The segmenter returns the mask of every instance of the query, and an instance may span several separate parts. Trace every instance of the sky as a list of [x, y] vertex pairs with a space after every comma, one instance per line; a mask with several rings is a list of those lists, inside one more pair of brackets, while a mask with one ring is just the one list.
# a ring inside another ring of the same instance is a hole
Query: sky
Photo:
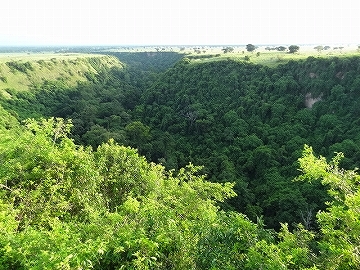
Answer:
[[53, 46], [133, 45], [241, 45], [251, 43], [256, 45], [269, 44], [282, 44], [286, 45], [297, 44], [360, 44], [360, 10], [358, 1], [346, 0], [299, 0], [295, 1], [287, 0], [207, 0], [85, 0], [5, 0], [1, 5], [0, 28], [0, 46]]

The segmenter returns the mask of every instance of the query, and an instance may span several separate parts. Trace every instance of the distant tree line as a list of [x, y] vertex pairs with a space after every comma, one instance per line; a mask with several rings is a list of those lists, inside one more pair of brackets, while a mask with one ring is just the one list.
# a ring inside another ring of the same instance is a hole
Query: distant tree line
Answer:
[[265, 48], [265, 50], [272, 51], [272, 50], [281, 51], [286, 51], [288, 48], [289, 53], [294, 53], [298, 51], [299, 51], [300, 47], [297, 45], [290, 45], [287, 49], [285, 46], [269, 47], [269, 46]]

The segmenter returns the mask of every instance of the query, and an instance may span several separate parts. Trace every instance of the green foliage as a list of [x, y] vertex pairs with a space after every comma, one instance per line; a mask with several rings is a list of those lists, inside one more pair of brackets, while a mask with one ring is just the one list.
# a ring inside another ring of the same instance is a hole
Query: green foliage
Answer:
[[[187, 58], [160, 74], [155, 73], [150, 60], [152, 55], [141, 55], [150, 61], [139, 70], [128, 68], [103, 69], [95, 59], [91, 64], [101, 74], [88, 83], [82, 83], [71, 89], [62, 81], [45, 81], [27, 92], [8, 89], [1, 97], [0, 120], [0, 269], [72, 269], [76, 268], [113, 269], [347, 269], [357, 269], [359, 263], [358, 174], [350, 169], [360, 165], [359, 145], [359, 58], [310, 59], [269, 68], [240, 61], [222, 60], [197, 64]], [[311, 145], [323, 156], [316, 158], [311, 147], [305, 147], [302, 158], [296, 163], [304, 144]], [[307, 108], [304, 102], [307, 97], [319, 99]], [[326, 159], [341, 150], [345, 155], [339, 154], [328, 164]], [[22, 120], [29, 117], [38, 119], [25, 120], [20, 127], [15, 117]], [[293, 177], [310, 181], [292, 182]], [[55, 116], [46, 120], [42, 117]]]
[[[210, 62], [197, 63], [186, 57], [174, 65], [182, 55], [161, 52], [157, 53], [113, 53], [127, 63], [123, 68], [117, 67], [106, 69], [100, 58], [89, 59], [92, 67], [99, 73], [93, 81], [70, 88], [62, 81], [45, 81], [35, 87], [32, 92], [7, 91], [11, 98], [1, 97], [2, 106], [19, 119], [47, 117], [71, 118], [74, 126], [71, 136], [76, 144], [91, 145], [94, 149], [111, 138], [118, 143], [135, 148], [150, 161], [160, 162], [168, 169], [177, 170], [190, 162], [197, 165], [204, 165], [203, 171], [212, 182], [237, 182], [234, 188], [241, 197], [230, 199], [228, 207], [248, 215], [255, 222], [257, 215], [264, 215], [265, 223], [279, 231], [281, 222], [288, 222], [290, 227], [299, 222], [303, 222], [302, 213], [311, 212], [313, 221], [316, 210], [325, 209], [326, 191], [320, 184], [316, 186], [316, 197], [303, 186], [290, 184], [290, 180], [298, 175], [295, 160], [300, 157], [303, 144], [310, 144], [322, 155], [330, 157], [334, 151], [344, 151], [346, 157], [340, 163], [347, 168], [360, 165], [360, 156], [356, 150], [359, 140], [358, 119], [359, 107], [357, 74], [359, 59], [334, 57], [326, 59], [311, 58], [270, 68], [241, 61], [221, 60]], [[308, 108], [304, 104], [309, 92], [316, 101]], [[256, 143], [250, 144], [253, 137], [258, 139]]]
[[247, 44], [246, 46], [246, 50], [249, 52], [253, 52], [256, 48], [256, 46], [252, 44]]
[[322, 45], [319, 45], [313, 48], [315, 49], [320, 53], [324, 48]]
[[[121, 146], [112, 140], [99, 146], [96, 151], [75, 145], [68, 135], [72, 122], [57, 118], [36, 120], [27, 120], [23, 126], [3, 130], [0, 142], [0, 159], [3, 165], [0, 170], [0, 269], [262, 269], [354, 269], [359, 269], [358, 248], [360, 195], [358, 187], [359, 177], [355, 171], [346, 171], [338, 167], [343, 154], [337, 154], [329, 164], [324, 157], [316, 158], [311, 147], [305, 146], [302, 157], [299, 162], [302, 173], [298, 180], [322, 181], [333, 199], [326, 210], [317, 212], [319, 231], [312, 232], [298, 224], [292, 232], [285, 223], [278, 232], [266, 229], [262, 219], [258, 218], [256, 225], [244, 215], [231, 211], [219, 211], [219, 204], [235, 196], [233, 183], [214, 183], [206, 181], [205, 175], [201, 174], [202, 167], [190, 164], [176, 171], [166, 171], [163, 166], [148, 162], [132, 148]], [[256, 136], [248, 142], [248, 147], [261, 147], [262, 142]], [[232, 113], [226, 117], [231, 119]]]
[[343, 156], [342, 153], [338, 153], [328, 164], [324, 157], [315, 157], [311, 147], [306, 146], [304, 152], [303, 156], [300, 160], [300, 165], [303, 175], [298, 179], [319, 180], [328, 187], [328, 192], [334, 201], [328, 203], [327, 211], [321, 211], [317, 213], [317, 218], [320, 228], [321, 237], [319, 241], [319, 247], [320, 251], [319, 264], [324, 269], [359, 269], [360, 262], [358, 248], [360, 244], [359, 240], [360, 226], [360, 214], [359, 207], [360, 199], [359, 184], [360, 176], [353, 170], [344, 170], [338, 167], [340, 160]]
[[[91, 269], [117, 268], [134, 269], [189, 269], [195, 266], [196, 243], [199, 239], [201, 232], [218, 219], [218, 208], [216, 204], [235, 195], [231, 183], [212, 183], [205, 181], [205, 176], [199, 174], [200, 168], [191, 164], [177, 173], [165, 171], [163, 166], [149, 163], [137, 154], [136, 150], [118, 145], [112, 140], [103, 144], [94, 152], [89, 148], [78, 147], [67, 137], [71, 123], [62, 119], [49, 118], [38, 121], [28, 119], [21, 130], [13, 129], [5, 131], [0, 142], [0, 158], [3, 165], [0, 171], [1, 191], [0, 218], [0, 267], [10, 269]], [[17, 140], [10, 140], [16, 135]]]
[[232, 47], [228, 47], [230, 46], [226, 47], [222, 49], [224, 53], [227, 53], [235, 51], [234, 50], [234, 48]]
[[277, 51], [285, 51], [286, 49], [287, 48], [283, 46], [279, 46], [275, 48]]
[[[198, 263], [199, 269], [245, 269], [246, 262], [248, 258], [247, 253], [252, 246], [259, 240], [260, 231], [256, 225], [256, 224], [250, 222], [246, 217], [233, 213], [221, 213], [219, 221], [212, 224], [207, 229], [202, 231], [202, 236], [198, 244]], [[270, 234], [266, 232], [266, 237], [272, 238]]]
[[[54, 216], [66, 220], [76, 218], [87, 220], [91, 215], [92, 210], [98, 206], [102, 198], [97, 196], [97, 184], [100, 180], [98, 175], [88, 169], [95, 165], [88, 149], [77, 148], [71, 140], [67, 138], [70, 124], [65, 122], [61, 119], [52, 119], [39, 121], [30, 120], [25, 123], [26, 128], [15, 143], [4, 141], [0, 148], [1, 152], [0, 158], [5, 162], [0, 171], [1, 184], [7, 189], [6, 195], [9, 200], [14, 202], [20, 212], [18, 216], [20, 230], [29, 225], [38, 226], [45, 226]], [[83, 196], [81, 192], [86, 192], [92, 199]]]
[[149, 147], [146, 145], [151, 139], [150, 128], [139, 121], [135, 121], [126, 125], [124, 129], [127, 137], [130, 142], [132, 147], [135, 147], [139, 149], [139, 151], [144, 151], [144, 147], [145, 148]]
[[4, 129], [9, 129], [18, 125], [18, 122], [16, 118], [7, 111], [0, 105], [0, 131]]
[[118, 206], [122, 203], [130, 196], [140, 197], [145, 196], [158, 185], [157, 180], [161, 174], [161, 170], [157, 171], [157, 167], [152, 166], [146, 162], [145, 158], [138, 157], [136, 150], [117, 145], [112, 139], [108, 143], [100, 145], [95, 153], [96, 163], [102, 176], [104, 177], [104, 181], [102, 182], [101, 191], [107, 204], [107, 208], [111, 212], [115, 211]]
[[17, 71], [21, 72], [26, 73], [29, 71], [27, 70], [33, 71], [33, 68], [31, 63], [29, 62], [25, 62], [25, 63], [18, 61], [12, 61], [10, 62], [6, 62], [6, 64], [12, 71], [13, 72]]
[[289, 49], [289, 53], [294, 53], [299, 51], [300, 47], [297, 45], [290, 45], [288, 49]]

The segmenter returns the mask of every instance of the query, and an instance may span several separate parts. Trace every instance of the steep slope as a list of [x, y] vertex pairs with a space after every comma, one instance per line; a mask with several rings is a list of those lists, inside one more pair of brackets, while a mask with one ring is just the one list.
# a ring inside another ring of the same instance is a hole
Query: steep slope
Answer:
[[104, 85], [114, 72], [118, 75], [125, 69], [125, 65], [119, 61], [116, 57], [106, 55], [94, 54], [59, 54], [55, 53], [49, 54], [36, 53], [34, 54], [0, 54], [0, 102], [6, 110], [7, 110], [20, 120], [31, 117], [65, 116], [70, 112], [60, 112], [66, 110], [74, 97], [74, 90], [81, 85], [90, 85], [100, 82]]
[[[360, 166], [360, 129], [358, 123], [360, 78], [359, 73], [360, 59], [356, 57], [330, 57], [326, 59], [310, 57], [303, 61], [293, 61], [271, 68], [242, 61], [223, 60], [200, 62], [192, 62], [184, 59], [161, 74], [143, 67], [139, 70], [128, 64], [123, 68], [119, 66], [107, 68], [91, 77], [87, 81], [70, 88], [61, 81], [46, 81], [29, 91], [9, 91], [12, 99], [0, 98], [4, 108], [21, 120], [30, 117], [53, 116], [73, 119], [74, 126], [71, 137], [79, 144], [90, 145], [95, 149], [103, 142], [113, 138], [119, 143], [137, 148], [148, 160], [161, 163], [168, 169], [177, 170], [190, 162], [196, 165], [204, 165], [203, 171], [212, 182], [234, 182], [237, 196], [226, 206], [246, 214], [254, 220], [263, 215], [266, 224], [270, 227], [279, 229], [279, 222], [296, 223], [300, 222], [315, 227], [315, 211], [326, 208], [324, 202], [329, 199], [325, 190], [320, 184], [290, 183], [298, 174], [298, 159], [305, 144], [311, 145], [317, 153], [330, 158], [336, 150], [346, 153], [341, 165], [348, 169]], [[144, 61], [149, 61], [149, 56], [143, 53]]]
[[198, 165], [205, 165], [204, 171], [214, 181], [233, 181], [237, 183], [235, 188], [239, 196], [233, 200], [232, 206], [254, 218], [264, 214], [266, 223], [273, 227], [280, 221], [301, 221], [304, 213], [324, 207], [323, 202], [326, 198], [326, 193], [320, 188], [308, 185], [289, 184], [297, 174], [297, 162], [304, 144], [312, 145], [317, 152], [325, 156], [332, 156], [335, 151], [344, 151], [347, 158], [342, 161], [343, 166], [360, 166], [359, 145], [360, 141], [358, 124], [360, 79], [359, 72], [360, 58], [356, 57], [339, 59], [335, 57], [326, 59], [311, 57], [304, 61], [294, 61], [272, 68], [230, 60], [200, 63], [200, 64], [183, 61], [163, 74], [155, 84], [143, 94], [143, 103], [137, 110], [139, 119], [152, 130], [153, 137], [152, 144], [151, 159], [160, 161], [169, 168], [178, 168], [190, 161]]
[[25, 91], [42, 84], [44, 81], [59, 81], [63, 82], [70, 87], [76, 86], [77, 82], [91, 80], [94, 76], [105, 69], [116, 66], [120, 67], [123, 65], [114, 57], [102, 55], [82, 54], [61, 54], [51, 53], [43, 54], [39, 53], [31, 54], [23, 54], [18, 53], [14, 54], [0, 54], [0, 91], [3, 95], [8, 96], [7, 89], [13, 89], [17, 91]]

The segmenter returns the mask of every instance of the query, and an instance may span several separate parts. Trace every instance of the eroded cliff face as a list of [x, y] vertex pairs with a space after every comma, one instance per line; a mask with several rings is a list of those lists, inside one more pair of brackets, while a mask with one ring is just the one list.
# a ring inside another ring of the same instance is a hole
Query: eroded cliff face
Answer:
[[312, 108], [313, 105], [317, 102], [322, 100], [322, 93], [321, 95], [317, 97], [313, 97], [311, 93], [307, 93], [305, 96], [305, 98], [304, 103], [307, 108]]

